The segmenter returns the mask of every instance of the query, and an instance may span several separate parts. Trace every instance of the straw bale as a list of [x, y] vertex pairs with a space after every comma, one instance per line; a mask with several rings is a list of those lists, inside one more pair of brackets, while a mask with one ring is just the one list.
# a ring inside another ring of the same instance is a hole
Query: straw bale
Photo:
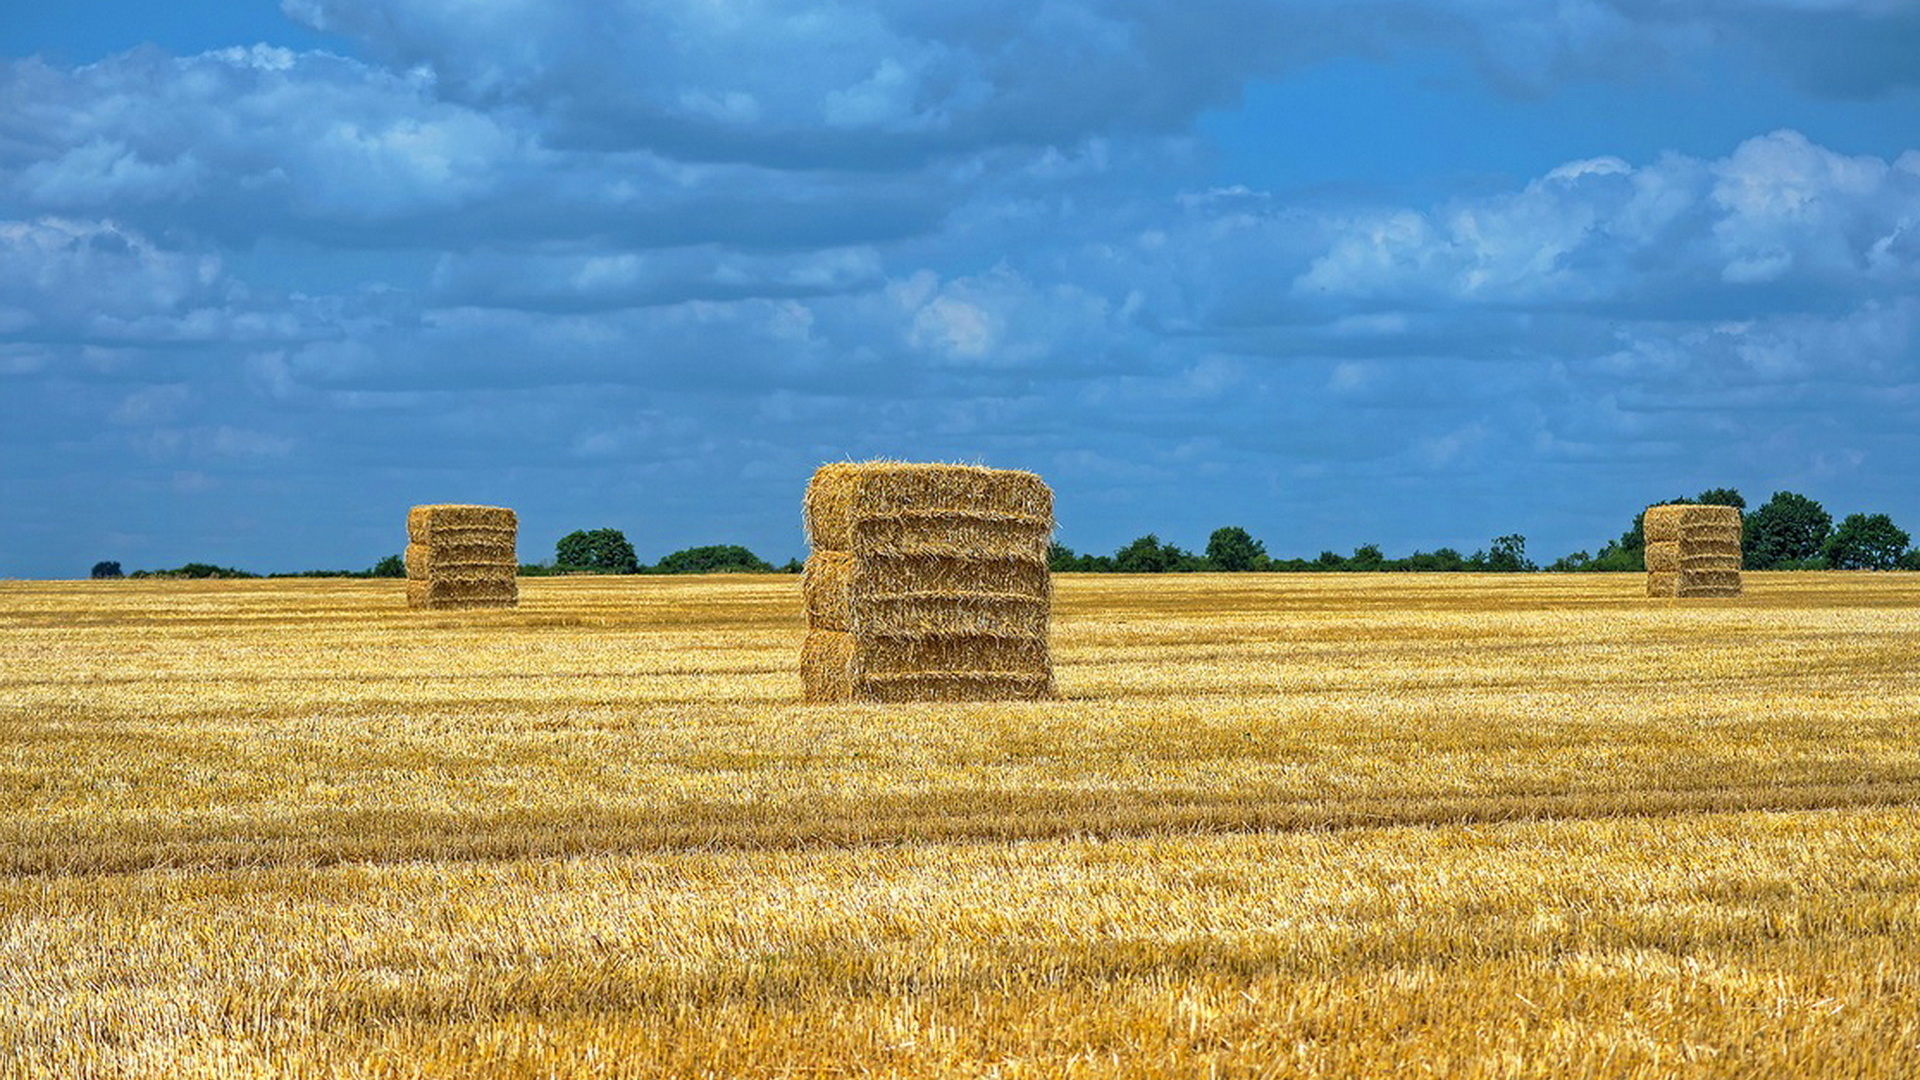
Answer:
[[1643, 525], [1645, 539], [1650, 542], [1681, 540], [1685, 531], [1700, 530], [1722, 538], [1729, 533], [1737, 544], [1740, 536], [1740, 511], [1737, 507], [1694, 504], [1674, 504], [1650, 507], [1644, 512]]
[[804, 640], [801, 658], [801, 670], [804, 700], [808, 702], [832, 702], [855, 699], [855, 681], [853, 671], [854, 639], [851, 633], [823, 630], [810, 630]]
[[1052, 581], [1044, 563], [1036, 560], [983, 559], [968, 560], [945, 557], [855, 557], [847, 552], [813, 552], [806, 565], [802, 588], [810, 627], [869, 635], [970, 634], [994, 636], [1046, 636]]
[[453, 504], [432, 504], [412, 507], [408, 514], [409, 539], [416, 542], [426, 542], [463, 535], [470, 537], [512, 538], [517, 532], [517, 515], [510, 508]]
[[1052, 584], [1046, 561], [1052, 526], [1052, 493], [1031, 473], [963, 466], [873, 462], [823, 465], [807, 487], [804, 509], [812, 549], [802, 583], [810, 633], [802, 652], [802, 680], [809, 701], [967, 700], [1047, 696], [1053, 689], [1047, 639]]
[[862, 519], [850, 528], [852, 551], [861, 555], [936, 558], [995, 559], [1044, 563], [1052, 530], [1050, 520], [1021, 516], [959, 511], [905, 513], [891, 517]]
[[1651, 597], [1729, 597], [1741, 595], [1742, 589], [1740, 574], [1737, 570], [1684, 570], [1676, 572], [1648, 573], [1647, 595]]
[[864, 699], [880, 703], [967, 701], [1041, 700], [1053, 696], [1053, 683], [1050, 675], [994, 672], [931, 672], [869, 676], [864, 680], [861, 692]]
[[936, 672], [991, 672], [1039, 675], [1050, 669], [1047, 642], [1042, 639], [983, 636], [865, 637], [854, 635], [854, 671], [859, 674], [906, 674]]
[[1678, 541], [1648, 541], [1645, 546], [1644, 557], [1646, 570], [1652, 573], [1674, 573], [1680, 569], [1680, 553]]
[[1005, 594], [956, 592], [867, 597], [859, 601], [851, 631], [881, 639], [908, 639], [937, 636], [1000, 639], [1045, 639], [1049, 621], [1049, 601], [1043, 598]]
[[809, 626], [817, 629], [847, 632], [852, 630], [852, 581], [856, 560], [852, 553], [841, 551], [815, 551], [810, 554], [805, 564], [802, 577], [802, 590]]
[[855, 701], [896, 702], [923, 700], [984, 700], [1046, 697], [1052, 692], [1051, 666], [1044, 641], [968, 637], [904, 638], [863, 638], [851, 633], [811, 629], [803, 645], [801, 665], [805, 699], [811, 702]]
[[448, 544], [415, 542], [406, 545], [404, 559], [408, 577], [426, 577], [445, 574], [455, 575], [496, 571], [517, 572], [516, 552], [512, 545], [458, 543]]
[[[896, 553], [977, 555], [972, 540], [956, 537], [941, 545], [936, 540], [956, 527], [971, 527], [1004, 543], [1011, 536], [1038, 540], [1039, 556], [1044, 559], [1046, 540], [1052, 529], [1052, 493], [1033, 473], [962, 465], [869, 462], [828, 464], [817, 470], [807, 489], [804, 504], [807, 533], [814, 549], [871, 553], [889, 549], [874, 544], [923, 545], [916, 553], [900, 549]], [[862, 526], [885, 521], [893, 525], [865, 531]], [[1015, 558], [1026, 553], [1023, 548], [1007, 552]]]
[[1733, 507], [1680, 504], [1649, 507], [1645, 515], [1645, 562], [1648, 573], [1648, 595], [1668, 597], [1719, 597], [1739, 595], [1741, 590], [1742, 536], [1740, 511]]
[[409, 608], [438, 609], [512, 607], [517, 605], [517, 581], [512, 578], [410, 578], [406, 584]]
[[448, 504], [414, 506], [408, 513], [409, 542], [403, 556], [409, 580], [408, 605], [425, 608], [508, 607], [517, 604], [517, 515], [508, 508]]

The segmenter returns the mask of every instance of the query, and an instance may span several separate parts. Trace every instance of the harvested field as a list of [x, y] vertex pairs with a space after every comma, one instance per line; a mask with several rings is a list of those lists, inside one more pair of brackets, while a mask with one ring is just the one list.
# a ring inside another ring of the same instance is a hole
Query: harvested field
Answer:
[[1025, 702], [803, 705], [796, 660], [806, 633], [800, 582], [790, 576], [527, 578], [514, 610], [408, 611], [399, 581], [0, 582], [0, 1077], [1057, 1075], [1920, 1076], [1920, 574], [1748, 573], [1736, 599], [1649, 601], [1640, 575], [1238, 575], [1056, 578], [1050, 643], [1057, 698]]

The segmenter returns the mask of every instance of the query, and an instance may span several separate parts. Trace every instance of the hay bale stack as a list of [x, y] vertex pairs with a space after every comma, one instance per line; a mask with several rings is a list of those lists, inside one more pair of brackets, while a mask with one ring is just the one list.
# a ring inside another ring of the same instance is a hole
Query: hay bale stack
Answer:
[[823, 465], [814, 475], [805, 495], [806, 526], [812, 548], [802, 581], [809, 627], [800, 662], [805, 695], [809, 702], [994, 700], [1050, 697], [1053, 684], [1047, 637], [1052, 587], [1046, 559], [1053, 527], [1051, 491], [1032, 473], [967, 466], [873, 462]]
[[517, 517], [512, 509], [464, 505], [425, 505], [413, 507], [408, 514], [409, 541], [404, 558], [408, 579], [408, 605], [414, 608], [441, 609], [511, 607], [517, 605]]
[[1707, 505], [1665, 505], [1648, 508], [1644, 516], [1645, 552], [1649, 597], [1727, 597], [1741, 594], [1742, 532], [1740, 511], [1736, 507]]

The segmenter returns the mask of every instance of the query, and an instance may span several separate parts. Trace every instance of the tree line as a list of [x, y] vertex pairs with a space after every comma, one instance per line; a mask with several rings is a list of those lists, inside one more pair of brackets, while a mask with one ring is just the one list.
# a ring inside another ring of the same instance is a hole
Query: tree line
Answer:
[[[1169, 572], [1301, 572], [1305, 571], [1494, 572], [1645, 572], [1644, 513], [1642, 509], [1619, 538], [1607, 541], [1596, 555], [1580, 550], [1540, 567], [1526, 556], [1526, 536], [1515, 533], [1494, 538], [1487, 548], [1465, 555], [1449, 547], [1388, 559], [1377, 545], [1363, 543], [1348, 556], [1325, 550], [1312, 559], [1269, 557], [1264, 544], [1236, 525], [1214, 530], [1203, 553], [1189, 552], [1150, 533], [1123, 546], [1112, 555], [1082, 554], [1054, 543], [1048, 560], [1054, 571], [1140, 573]], [[1818, 501], [1797, 493], [1781, 490], [1749, 514], [1745, 498], [1734, 488], [1711, 488], [1692, 497], [1676, 497], [1652, 505], [1685, 504], [1731, 505], [1743, 511], [1743, 568], [1751, 570], [1837, 569], [1920, 570], [1920, 548], [1910, 547], [1911, 537], [1885, 514], [1852, 513], [1837, 523]]]
[[640, 563], [635, 550], [622, 531], [610, 527], [570, 532], [557, 542], [553, 560], [548, 563], [522, 565], [520, 573], [527, 576], [563, 574], [671, 574], [800, 572], [801, 565], [796, 559], [778, 568], [741, 545], [705, 545], [672, 552], [651, 565]]
[[[708, 545], [674, 551], [652, 564], [641, 564], [631, 544], [619, 530], [606, 528], [571, 532], [558, 542], [552, 562], [520, 564], [520, 576], [540, 576], [570, 574], [672, 574], [800, 572], [801, 565], [796, 559], [778, 568], [740, 545]], [[97, 579], [133, 578], [242, 579], [273, 578], [399, 578], [407, 576], [403, 556], [392, 553], [365, 570], [315, 570], [259, 574], [240, 569], [195, 561], [173, 569], [123, 571], [118, 561], [100, 561], [93, 566], [90, 577]]]
[[[1213, 530], [1203, 552], [1190, 552], [1149, 532], [1108, 555], [1078, 553], [1059, 543], [1051, 544], [1048, 563], [1055, 572], [1507, 572], [1645, 572], [1644, 509], [1620, 536], [1607, 542], [1594, 554], [1579, 550], [1540, 567], [1526, 556], [1526, 536], [1516, 533], [1495, 537], [1487, 547], [1467, 555], [1448, 547], [1391, 559], [1376, 544], [1362, 544], [1346, 555], [1327, 550], [1312, 558], [1275, 557], [1243, 527], [1229, 526]], [[1743, 511], [1743, 568], [1751, 570], [1841, 569], [1920, 570], [1920, 548], [1885, 513], [1852, 513], [1837, 523], [1820, 503], [1802, 494], [1781, 490], [1752, 512], [1736, 488], [1712, 488], [1691, 497], [1677, 497], [1653, 505], [1698, 504], [1733, 506]], [[651, 564], [641, 564], [630, 541], [616, 528], [571, 531], [557, 543], [552, 561], [520, 565], [521, 575], [610, 574], [798, 573], [803, 567], [797, 558], [777, 567], [741, 545], [708, 545], [678, 550]], [[103, 561], [92, 567], [93, 578], [281, 578], [304, 577], [391, 578], [406, 576], [403, 557], [394, 553], [365, 570], [317, 570], [263, 575], [196, 561], [171, 570], [136, 570], [126, 575], [117, 561]]]
[[1189, 552], [1150, 533], [1130, 542], [1111, 555], [1081, 554], [1057, 542], [1050, 547], [1049, 567], [1056, 572], [1156, 573], [1161, 572], [1307, 572], [1311, 571], [1494, 572], [1518, 572], [1538, 569], [1525, 555], [1526, 537], [1515, 533], [1495, 538], [1488, 548], [1466, 555], [1446, 547], [1401, 558], [1388, 558], [1377, 544], [1362, 544], [1347, 556], [1328, 550], [1311, 559], [1269, 557], [1264, 544], [1236, 525], [1214, 530], [1203, 553]]
[[[1768, 501], [1748, 513], [1746, 499], [1734, 488], [1711, 488], [1691, 498], [1676, 497], [1654, 505], [1693, 504], [1732, 506], [1742, 511], [1742, 567], [1749, 570], [1854, 569], [1920, 569], [1920, 548], [1910, 547], [1911, 537], [1883, 513], [1852, 513], [1837, 523], [1819, 501], [1791, 491], [1776, 491]], [[1645, 571], [1644, 510], [1636, 514], [1629, 528], [1592, 555], [1580, 550], [1557, 561], [1546, 569], [1561, 571]]]

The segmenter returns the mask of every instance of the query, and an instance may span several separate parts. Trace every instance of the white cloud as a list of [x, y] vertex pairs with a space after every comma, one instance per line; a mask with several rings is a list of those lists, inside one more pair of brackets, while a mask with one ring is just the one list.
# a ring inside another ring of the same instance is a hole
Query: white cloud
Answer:
[[1701, 161], [1673, 155], [1637, 168], [1614, 159], [1577, 162], [1553, 170], [1516, 193], [1454, 203], [1434, 210], [1391, 209], [1368, 213], [1337, 227], [1329, 247], [1293, 282], [1294, 295], [1392, 303], [1437, 300], [1470, 303], [1664, 303], [1716, 281], [1739, 287], [1791, 281], [1807, 293], [1920, 282], [1920, 248], [1911, 235], [1920, 216], [1920, 177], [1905, 162], [1835, 153], [1790, 130], [1749, 139], [1723, 160]]

